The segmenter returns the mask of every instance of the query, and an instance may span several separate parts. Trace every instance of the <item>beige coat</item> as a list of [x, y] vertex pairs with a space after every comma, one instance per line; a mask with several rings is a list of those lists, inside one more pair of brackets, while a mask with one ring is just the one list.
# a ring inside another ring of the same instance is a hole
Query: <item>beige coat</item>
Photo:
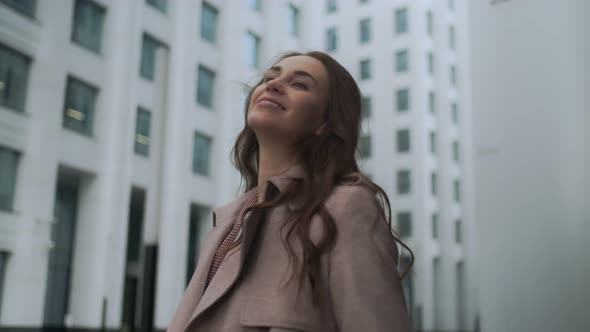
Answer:
[[[203, 244], [200, 257], [194, 274], [168, 328], [169, 332], [200, 331], [211, 332], [295, 332], [299, 331], [312, 332], [339, 331], [345, 332], [384, 331], [405, 332], [411, 330], [400, 280], [395, 263], [398, 258], [398, 250], [374, 195], [362, 186], [353, 184], [337, 186], [324, 205], [335, 220], [337, 229], [337, 239], [332, 251], [322, 256], [319, 286], [322, 295], [319, 305], [312, 307], [310, 283], [304, 283], [297, 298], [297, 281], [284, 284], [290, 274], [288, 255], [279, 236], [280, 223], [289, 215], [290, 207], [286, 204], [274, 208], [265, 220], [257, 224], [248, 222], [248, 214], [244, 221], [240, 245], [230, 250], [207, 289], [203, 292], [205, 281], [216, 250], [228, 233], [245, 199], [244, 194], [229, 204], [214, 211], [214, 227]], [[287, 177], [296, 175], [293, 169], [269, 179], [269, 187], [274, 185], [282, 191], [288, 182]], [[311, 239], [319, 239], [322, 231], [319, 219], [312, 222]], [[302, 248], [294, 243], [294, 249], [300, 255]]]

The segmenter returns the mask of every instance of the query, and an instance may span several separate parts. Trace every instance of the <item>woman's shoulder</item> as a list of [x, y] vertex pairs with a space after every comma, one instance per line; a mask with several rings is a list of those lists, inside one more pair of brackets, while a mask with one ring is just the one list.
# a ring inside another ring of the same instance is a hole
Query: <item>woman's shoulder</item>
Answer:
[[340, 201], [344, 200], [351, 201], [359, 201], [364, 204], [376, 202], [377, 196], [376, 197], [377, 191], [373, 189], [372, 183], [363, 175], [359, 173], [351, 173], [342, 177], [336, 182], [332, 191], [327, 201]]
[[377, 193], [369, 181], [363, 176], [358, 173], [353, 173], [346, 176], [335, 185], [331, 193], [325, 201], [324, 205], [332, 217], [338, 222], [338, 220], [355, 218], [380, 217], [383, 210], [377, 198]]

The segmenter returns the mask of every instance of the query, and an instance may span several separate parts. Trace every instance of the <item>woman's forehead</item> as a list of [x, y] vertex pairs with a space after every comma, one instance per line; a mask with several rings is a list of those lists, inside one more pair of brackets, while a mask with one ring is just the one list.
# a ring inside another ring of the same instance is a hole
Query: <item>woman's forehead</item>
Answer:
[[269, 71], [277, 70], [283, 72], [300, 71], [304, 71], [314, 76], [320, 85], [327, 84], [327, 80], [328, 76], [327, 71], [322, 62], [312, 57], [303, 55], [299, 55], [297, 56], [293, 56], [283, 59], [272, 66]]

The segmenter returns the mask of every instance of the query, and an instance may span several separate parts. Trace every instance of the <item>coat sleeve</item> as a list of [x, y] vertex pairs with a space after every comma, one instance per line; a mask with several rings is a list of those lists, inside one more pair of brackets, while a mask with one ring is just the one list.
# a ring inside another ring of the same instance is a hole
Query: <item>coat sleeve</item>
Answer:
[[337, 227], [337, 239], [331, 255], [330, 264], [330, 291], [334, 316], [340, 332], [366, 331], [409, 332], [411, 329], [406, 304], [399, 274], [396, 265], [398, 252], [396, 243], [380, 208], [376, 203], [375, 197], [362, 187], [342, 194], [332, 202], [330, 210]]

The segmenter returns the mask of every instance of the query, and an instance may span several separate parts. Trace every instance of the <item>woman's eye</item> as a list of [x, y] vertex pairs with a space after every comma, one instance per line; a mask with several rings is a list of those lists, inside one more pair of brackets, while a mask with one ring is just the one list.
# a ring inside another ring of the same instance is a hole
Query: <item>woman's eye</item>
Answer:
[[263, 82], [267, 82], [273, 79], [273, 77], [265, 77], [263, 81]]
[[295, 82], [294, 81], [293, 86], [300, 88], [306, 89], [308, 87], [303, 83], [299, 82]]

